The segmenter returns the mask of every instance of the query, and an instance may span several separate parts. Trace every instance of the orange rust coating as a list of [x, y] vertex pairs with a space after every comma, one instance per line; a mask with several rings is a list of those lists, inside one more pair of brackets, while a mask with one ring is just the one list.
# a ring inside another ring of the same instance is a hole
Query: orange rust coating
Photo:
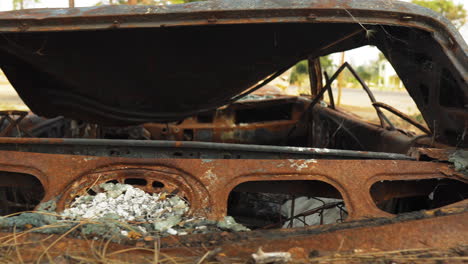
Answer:
[[178, 187], [190, 201], [193, 215], [202, 215], [211, 219], [220, 219], [227, 214], [227, 202], [229, 194], [236, 186], [244, 182], [253, 181], [316, 180], [328, 183], [335, 187], [342, 195], [349, 213], [348, 220], [364, 219], [371, 217], [387, 217], [391, 215], [382, 211], [376, 207], [370, 195], [369, 190], [372, 184], [381, 180], [392, 180], [442, 178], [450, 177], [438, 172], [451, 170], [447, 164], [430, 162], [385, 160], [240, 160], [168, 159], [145, 159], [83, 156], [0, 151], [0, 170], [12, 172], [25, 173], [35, 176], [42, 182], [46, 193], [43, 201], [59, 197], [58, 208], [63, 209], [69, 201], [94, 184], [114, 178], [129, 177], [159, 180], [171, 188]]
[[[148, 123], [144, 124], [144, 128], [150, 132], [152, 139], [182, 141], [200, 141], [230, 143], [239, 143], [266, 144], [280, 141], [285, 138], [294, 126], [300, 119], [304, 111], [310, 103], [306, 98], [287, 96], [281, 95], [269, 95], [273, 97], [259, 101], [250, 101], [248, 100], [234, 103], [228, 107], [222, 107], [214, 111], [192, 116], [183, 120], [181, 123]], [[265, 110], [269, 107], [282, 104], [290, 106], [290, 116], [282, 120], [281, 118], [267, 121], [263, 120], [240, 122], [236, 121], [239, 110], [246, 109]], [[209, 120], [202, 121], [202, 115], [210, 116]]]
[[[157, 123], [149, 123], [144, 125], [144, 128], [150, 132], [152, 139], [159, 139], [181, 141], [189, 141], [194, 140], [185, 138], [184, 131], [190, 130], [195, 136], [200, 131], [210, 131], [210, 135], [209, 142], [236, 143], [253, 143], [252, 139], [248, 137], [245, 138], [235, 135], [235, 132], [240, 133], [250, 132], [253, 136], [256, 130], [263, 129], [271, 134], [273, 139], [272, 140], [286, 137], [289, 132], [297, 121], [293, 120], [262, 122], [250, 124], [236, 124], [212, 123], [206, 124], [193, 122], [193, 119], [188, 118], [181, 125], [169, 125]], [[209, 141], [207, 140], [198, 140], [201, 141]]]
[[[347, 228], [341, 229], [337, 228], [340, 224], [289, 229], [279, 229], [275, 230], [217, 234], [182, 236], [175, 236], [164, 238], [160, 241], [164, 252], [172, 252], [180, 255], [184, 254], [191, 255], [195, 250], [195, 246], [208, 249], [219, 248], [226, 256], [241, 257], [247, 257], [261, 247], [265, 252], [283, 252], [288, 251], [292, 248], [303, 248], [305, 252], [320, 251], [336, 253], [342, 251], [358, 250], [362, 252], [371, 251], [385, 251], [410, 249], [433, 248], [444, 249], [468, 244], [467, 228], [465, 224], [468, 220], [468, 212], [464, 209], [459, 208], [455, 209], [451, 208], [446, 211], [454, 210], [459, 212], [434, 218], [434, 211], [425, 211], [429, 218], [406, 221], [385, 222], [377, 223], [382, 220], [368, 221], [364, 224], [353, 223]], [[461, 214], [459, 209], [464, 210]]]
[[[357, 248], [363, 250], [387, 250], [409, 248], [444, 248], [468, 243], [467, 233], [467, 229], [464, 223], [468, 222], [468, 212], [460, 215], [447, 216], [434, 219], [425, 219], [372, 227], [363, 227], [328, 233], [325, 232], [314, 236], [310, 236], [304, 235], [280, 239], [278, 244], [274, 239], [261, 245], [264, 250], [271, 251], [282, 251], [294, 247], [304, 247], [310, 249], [318, 249], [326, 251], [330, 251], [341, 250], [345, 251], [352, 250]], [[255, 248], [259, 242], [247, 242], [241, 247], [250, 248]], [[235, 255], [238, 249], [232, 246], [226, 253], [230, 255]]]

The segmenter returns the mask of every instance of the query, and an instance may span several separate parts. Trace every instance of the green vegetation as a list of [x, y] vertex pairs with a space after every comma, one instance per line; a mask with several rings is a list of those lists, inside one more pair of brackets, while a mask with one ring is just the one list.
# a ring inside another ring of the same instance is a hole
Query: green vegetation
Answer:
[[[356, 71], [362, 79], [368, 83], [377, 83], [378, 79], [378, 64], [380, 61], [386, 59], [382, 56], [377, 60], [365, 65], [361, 65], [356, 68]], [[308, 85], [308, 64], [307, 60], [303, 60], [296, 64], [293, 68], [291, 72], [290, 79], [291, 84], [299, 86]], [[322, 72], [327, 72], [330, 77], [337, 68], [337, 65], [334, 65], [332, 60], [329, 56], [325, 56], [320, 58], [322, 68]], [[340, 74], [343, 74], [343, 79], [345, 83], [351, 83], [351, 86], [359, 86], [358, 82], [350, 72], [345, 70]]]
[[[378, 58], [366, 64], [357, 66], [352, 65], [359, 76], [371, 87], [382, 89], [398, 90], [403, 88], [403, 87], [399, 78], [396, 74], [391, 76], [384, 77], [382, 73], [385, 67], [391, 67], [382, 53], [379, 53]], [[304, 60], [295, 65], [292, 70], [290, 77], [290, 84], [298, 86], [302, 88], [308, 87], [308, 65], [306, 60]], [[340, 76], [342, 83], [342, 87], [353, 88], [360, 88], [361, 86], [355, 77], [346, 69], [341, 72]], [[322, 67], [322, 72], [327, 72], [330, 78], [332, 76], [339, 66], [334, 64], [330, 56], [325, 56], [320, 58], [320, 60]]]
[[[378, 83], [380, 77], [379, 72], [379, 65], [386, 60], [383, 54], [379, 53], [379, 57], [375, 60], [368, 63], [364, 65], [360, 65], [355, 68], [356, 73], [369, 85], [376, 84]], [[356, 79], [348, 70], [344, 70], [342, 74], [343, 74], [343, 78], [345, 83], [351, 83], [353, 87], [360, 87], [360, 85]]]
[[324, 71], [328, 73], [332, 72], [335, 69], [336, 65], [334, 65], [332, 60], [330, 56], [322, 56], [324, 57], [320, 57], [320, 64], [321, 62], [322, 71]]
[[[307, 60], [303, 60], [299, 62], [293, 67], [293, 68], [291, 72], [290, 79], [290, 83], [299, 86], [305, 85], [305, 82], [308, 81], [308, 64]], [[323, 56], [325, 57], [320, 57], [320, 61], [322, 69], [322, 71], [326, 71], [327, 73], [332, 72], [335, 68], [336, 67], [333, 63], [332, 59], [328, 56]]]
[[[411, 2], [431, 9], [440, 13], [452, 22], [455, 26], [458, 29], [467, 23], [468, 13], [463, 4], [456, 4], [451, 0], [412, 0]], [[367, 83], [371, 86], [382, 86], [382, 77], [379, 76], [379, 68], [386, 60], [382, 53], [376, 60], [364, 65], [358, 65], [355, 69], [359, 76]], [[308, 66], [307, 61], [304, 60], [295, 65], [290, 76], [290, 83], [299, 86], [307, 85], [306, 80], [308, 80]], [[338, 66], [334, 65], [329, 55], [320, 58], [322, 66], [322, 71], [326, 72], [331, 76]], [[349, 71], [345, 70], [341, 73], [343, 82], [348, 87], [358, 87], [359, 85], [357, 81]], [[399, 86], [400, 81], [398, 77], [395, 75], [390, 77], [386, 84], [392, 86]]]
[[175, 4], [179, 4], [192, 2], [201, 1], [206, 1], [204, 0], [102, 0], [98, 2], [97, 1], [96, 6], [107, 5], [111, 4], [112, 5], [127, 5], [125, 4], [132, 5], [158, 5]]
[[25, 4], [32, 2], [37, 3], [41, 2], [39, 1], [41, 0], [13, 0], [13, 8], [14, 10], [23, 9], [25, 8]]
[[109, 4], [109, 3], [118, 5], [121, 4], [128, 4], [147, 5], [151, 5], [170, 4], [176, 4], [187, 3], [191, 2], [202, 1], [203, 0], [132, 0], [134, 1], [128, 0], [114, 0], [110, 1], [108, 0], [107, 0], [100, 1], [97, 5], [100, 5]]
[[187, 3], [192, 2], [203, 1], [205, 0], [172, 0], [171, 2], [174, 4]]
[[457, 29], [460, 29], [467, 21], [467, 12], [464, 8], [464, 6], [462, 3], [456, 4], [451, 0], [412, 0], [411, 2], [431, 9], [439, 13], [440, 13], [448, 19], [454, 24]]
[[300, 86], [301, 86], [308, 77], [308, 64], [307, 60], [302, 60], [304, 61], [301, 61], [294, 66], [291, 72], [290, 79], [290, 83], [293, 84]]

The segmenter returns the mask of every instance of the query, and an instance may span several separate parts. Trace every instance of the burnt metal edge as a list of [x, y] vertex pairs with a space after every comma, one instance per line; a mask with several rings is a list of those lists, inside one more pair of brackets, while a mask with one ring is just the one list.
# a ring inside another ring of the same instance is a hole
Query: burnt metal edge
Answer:
[[[468, 47], [461, 35], [445, 17], [429, 9], [413, 4], [398, 1], [376, 0], [282, 0], [274, 1], [248, 0], [231, 1], [227, 0], [213, 0], [176, 5], [160, 6], [104, 6], [77, 8], [47, 9], [35, 9], [5, 12], [0, 12], [0, 32], [80, 31], [87, 30], [113, 30], [135, 28], [147, 28], [177, 26], [232, 24], [277, 23], [350, 23], [364, 25], [392, 25], [418, 29], [431, 33], [435, 41], [439, 43], [447, 56], [464, 81], [468, 83]], [[465, 93], [467, 88], [462, 87]], [[327, 54], [315, 54], [321, 56]]]
[[312, 158], [327, 159], [369, 159], [392, 160], [415, 160], [415, 158], [406, 155], [394, 153], [376, 152], [315, 148], [283, 146], [257, 145], [234, 144], [226, 143], [196, 142], [145, 140], [88, 139], [46, 139], [24, 138], [0, 138], [0, 150], [30, 152], [53, 154], [90, 155], [91, 156], [112, 156], [136, 158], [192, 158], [235, 159], [282, 159], [286, 158], [297, 159], [308, 159]]
[[[260, 246], [268, 246], [270, 250], [274, 248], [283, 251], [302, 248], [305, 254], [293, 255], [294, 259], [305, 259], [323, 254], [349, 251], [359, 244], [353, 243], [351, 249], [349, 246], [332, 250], [312, 247], [307, 242], [318, 238], [323, 241], [327, 241], [327, 237], [320, 237], [320, 235], [332, 235], [328, 240], [335, 239], [334, 234], [339, 235], [344, 232], [357, 229], [363, 232], [373, 232], [375, 228], [390, 226], [396, 224], [405, 224], [405, 228], [410, 228], [409, 224], [418, 224], [420, 220], [435, 220], [443, 226], [448, 226], [454, 222], [454, 217], [462, 218], [468, 214], [466, 208], [463, 210], [438, 212], [433, 215], [426, 214], [423, 212], [409, 213], [413, 216], [399, 217], [388, 219], [379, 218], [350, 223], [346, 228], [328, 228], [323, 227], [309, 228], [317, 231], [306, 235], [299, 233], [308, 228], [295, 228], [295, 230], [257, 231], [245, 232], [236, 232], [232, 233], [224, 232], [205, 234], [199, 234], [183, 236], [173, 236], [161, 238], [159, 244], [161, 252], [169, 256], [184, 257], [197, 257], [194, 261], [199, 261], [201, 256], [206, 254], [207, 250], [214, 249], [214, 252], [227, 252], [227, 256], [235, 256], [238, 261], [249, 258]], [[22, 237], [18, 237], [19, 241], [40, 241], [52, 237], [52, 241], [57, 241], [60, 248], [70, 247], [70, 241], [75, 247], [85, 248], [83, 242], [89, 242], [90, 240], [68, 236], [66, 242], [60, 239], [59, 235], [53, 235], [30, 232]], [[116, 250], [120, 249], [125, 250], [136, 246], [141, 249], [155, 249], [155, 242], [151, 240], [142, 240], [120, 239], [108, 242], [109, 248]], [[415, 247], [402, 246], [380, 249], [384, 251], [399, 250], [406, 249], [415, 250]], [[153, 251], [140, 250], [130, 256], [152, 256]], [[3, 230], [0, 234], [4, 236], [12, 236], [13, 230]], [[425, 249], [429, 249], [429, 245], [423, 240], [418, 243]], [[463, 241], [458, 242], [451, 240], [449, 247], [459, 243], [467, 243]], [[298, 239], [298, 243], [288, 245], [293, 239]], [[398, 233], [394, 236], [402, 237], [405, 233]], [[276, 233], [274, 238], [269, 237], [270, 233]], [[292, 231], [297, 235], [290, 235], [288, 231]], [[375, 247], [369, 249], [375, 252]]]
[[[0, 12], [0, 26], [3, 31], [37, 31], [48, 30], [53, 31], [99, 29], [120, 28], [151, 27], [181, 25], [214, 24], [228, 22], [255, 23], [257, 19], [263, 19], [262, 22], [288, 22], [309, 21], [326, 22], [319, 19], [327, 17], [335, 21], [340, 20], [356, 23], [355, 19], [366, 19], [359, 22], [371, 22], [365, 20], [373, 18], [396, 22], [395, 25], [408, 25], [417, 20], [431, 24], [446, 27], [453, 33], [457, 32], [447, 19], [441, 15], [429, 9], [414, 4], [398, 1], [376, 0], [286, 0], [274, 1], [248, 0], [231, 1], [227, 0], [216, 0], [174, 5], [158, 6], [140, 5], [136, 6], [120, 5], [101, 6], [74, 8], [57, 8], [33, 9], [16, 11]], [[304, 12], [314, 11], [318, 13], [308, 13], [304, 18]], [[351, 16], [348, 11], [356, 11]]]
[[[257, 230], [246, 232], [237, 232], [225, 234], [215, 233], [186, 236], [179, 236], [179, 243], [191, 247], [203, 246], [208, 244], [212, 246], [223, 244], [228, 246], [230, 242], [240, 243], [242, 240], [249, 241], [256, 239], [264, 239], [270, 243], [274, 243], [275, 240], [279, 240], [297, 237], [309, 236], [342, 231], [350, 229], [363, 228], [369, 228], [400, 223], [415, 221], [426, 219], [433, 219], [446, 216], [456, 215], [460, 215], [468, 213], [468, 206], [464, 203], [443, 208], [431, 210], [424, 210], [400, 214], [393, 217], [372, 218], [327, 225], [295, 228], [288, 230], [281, 229], [269, 230]], [[168, 248], [177, 246], [171, 243], [173, 241], [162, 239], [161, 248]]]
[[394, 25], [419, 28], [433, 33], [435, 38], [445, 47], [459, 46], [464, 53], [468, 54], [468, 47], [463, 38], [453, 25], [443, 16], [427, 8], [413, 4], [399, 1], [373, 0], [287, 0], [276, 1], [244, 0], [235, 1], [219, 0], [217, 1], [205, 1], [174, 5], [162, 6], [135, 6], [119, 5], [73, 8], [33, 9], [17, 11], [0, 12], [0, 32], [66, 31], [129, 28], [228, 24], [307, 22], [312, 23], [342, 22], [347, 23], [378, 24]]

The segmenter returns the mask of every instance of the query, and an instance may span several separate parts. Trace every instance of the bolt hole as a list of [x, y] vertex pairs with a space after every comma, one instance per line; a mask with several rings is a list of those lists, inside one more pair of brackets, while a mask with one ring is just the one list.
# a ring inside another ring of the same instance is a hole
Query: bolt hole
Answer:
[[124, 183], [127, 184], [141, 186], [145, 186], [147, 185], [147, 181], [145, 179], [137, 178], [127, 178], [129, 179], [125, 179]]
[[158, 181], [154, 181], [152, 184], [153, 187], [156, 188], [162, 188], [166, 186], [163, 184], [164, 183]]

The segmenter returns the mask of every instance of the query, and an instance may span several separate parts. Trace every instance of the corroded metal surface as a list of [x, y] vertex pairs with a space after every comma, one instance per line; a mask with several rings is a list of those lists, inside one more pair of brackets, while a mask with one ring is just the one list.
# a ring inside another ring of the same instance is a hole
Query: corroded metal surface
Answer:
[[27, 130], [23, 128], [23, 124], [21, 124], [21, 121], [28, 115], [28, 111], [0, 111], [0, 126], [1, 130], [0, 133], [0, 137], [4, 137], [8, 135], [12, 132], [12, 130], [16, 129], [17, 134], [20, 135], [25, 134], [29, 136], [31, 135]]
[[[179, 120], [232, 102], [233, 98], [256, 86], [259, 82], [290, 67], [302, 59], [313, 58], [366, 45], [376, 45], [390, 61], [418, 106], [436, 140], [449, 145], [467, 146], [460, 136], [466, 129], [466, 115], [463, 111], [467, 101], [467, 45], [449, 22], [430, 10], [403, 2], [337, 0], [255, 1], [209, 1], [160, 7], [142, 6], [110, 6], [85, 8], [28, 10], [0, 13], [0, 30], [5, 36], [0, 45], [0, 52], [4, 58], [1, 66], [22, 98], [35, 113], [48, 117], [63, 116], [110, 125], [125, 125]], [[191, 45], [179, 48], [185, 39], [192, 39]], [[126, 50], [110, 44], [119, 40]], [[175, 98], [184, 104], [173, 104]], [[172, 70], [180, 65], [185, 65], [177, 71]], [[318, 33], [321, 37], [320, 41], [315, 40]], [[371, 39], [366, 32], [373, 32]], [[19, 78], [26, 75], [29, 79]]]
[[[465, 107], [467, 103], [467, 45], [450, 23], [429, 10], [402, 2], [339, 0], [247, 1], [210, 1], [163, 7], [125, 6], [31, 10], [0, 13], [0, 30], [4, 37], [0, 44], [1, 66], [24, 101], [36, 114], [51, 117], [61, 113], [67, 117], [108, 125], [126, 125], [180, 120], [233, 102], [233, 98], [306, 58], [313, 58], [366, 45], [376, 45], [391, 62], [424, 116], [431, 133], [431, 140], [448, 145], [467, 147], [467, 138], [463, 137], [468, 125]], [[314, 196], [319, 194], [327, 198], [343, 198], [348, 215], [344, 223], [313, 227], [233, 233], [220, 233], [163, 238], [161, 242], [163, 253], [193, 256], [204, 250], [220, 247], [225, 255], [246, 257], [260, 247], [268, 251], [285, 251], [300, 247], [306, 255], [313, 250], [333, 251], [360, 249], [391, 250], [420, 247], [452, 247], [467, 242], [467, 200], [450, 204], [437, 210], [395, 215], [381, 209], [376, 203], [390, 199], [429, 194], [434, 184], [423, 180], [450, 180], [467, 183], [467, 179], [456, 173], [445, 161], [448, 154], [445, 150], [420, 149], [411, 157], [399, 154], [350, 151], [356, 149], [405, 153], [414, 142], [400, 133], [360, 123], [333, 110], [322, 108], [305, 124], [313, 133], [309, 138], [320, 146], [329, 136], [317, 131], [324, 127], [323, 119], [347, 120], [344, 128], [353, 127], [351, 136], [360, 135], [365, 142], [357, 138], [344, 150], [186, 142], [128, 141], [59, 139], [0, 139], [0, 169], [9, 177], [2, 187], [20, 186], [23, 181], [35, 182], [27, 177], [10, 177], [16, 173], [32, 175], [39, 180], [44, 189], [43, 201], [55, 199], [60, 211], [94, 185], [108, 181], [137, 182], [138, 187], [148, 192], [176, 192], [191, 203], [191, 215], [218, 221], [228, 214], [229, 194], [236, 190], [250, 191], [243, 183], [254, 182], [264, 190]], [[283, 136], [294, 124], [289, 121], [269, 127], [252, 124], [247, 130], [270, 129], [275, 136]], [[371, 190], [376, 182], [413, 180], [409, 189], [389, 188], [382, 184]], [[232, 124], [229, 129], [206, 140], [231, 142]], [[321, 190], [305, 183], [307, 181], [323, 182], [335, 188], [337, 192]], [[183, 134], [190, 126], [179, 126], [177, 137], [196, 137], [194, 132]], [[190, 46], [179, 47], [188, 38], [193, 40]], [[126, 50], [111, 44], [119, 39]], [[279, 183], [273, 189], [267, 182]], [[344, 136], [340, 143], [348, 143]]]
[[191, 247], [197, 248], [202, 247], [214, 248], [219, 247], [226, 254], [232, 256], [247, 256], [260, 247], [267, 251], [288, 251], [293, 248], [303, 248], [308, 256], [312, 251], [326, 251], [335, 252], [353, 250], [398, 250], [412, 248], [445, 248], [468, 243], [467, 235], [468, 231], [464, 224], [468, 219], [467, 206], [465, 202], [464, 207], [447, 208], [447, 215], [439, 211], [439, 217], [434, 217], [434, 211], [422, 212], [413, 215], [392, 219], [379, 219], [353, 222], [345, 224], [316, 227], [263, 231], [254, 231], [249, 233], [219, 234], [182, 237], [172, 237], [161, 240], [165, 248], [175, 250], [186, 254], [190, 254]]
[[250, 144], [285, 145], [288, 141], [287, 137], [289, 132], [298, 121], [309, 103], [308, 99], [302, 97], [282, 96], [271, 96], [256, 100], [248, 100], [236, 102], [227, 107], [222, 107], [216, 110], [193, 116], [175, 124], [153, 123], [144, 124], [144, 128], [150, 132], [152, 139], [163, 140], [190, 141], [216, 142]]
[[[92, 139], [85, 139], [53, 138], [0, 138], [0, 150], [56, 154], [84, 155], [93, 156], [143, 158], [168, 158], [191, 159], [200, 158], [229, 159], [306, 159], [314, 158], [327, 159], [362, 159], [401, 160], [413, 160], [415, 159], [403, 154], [379, 152], [320, 148], [277, 146], [237, 144], [202, 142], [160, 141]], [[367, 144], [376, 144], [380, 142], [371, 141]]]
[[[48, 30], [80, 30], [106, 28], [132, 28], [137, 27], [208, 24], [230, 23], [235, 22], [241, 23], [250, 22], [283, 22], [338, 21], [345, 18], [352, 23], [354, 18], [367, 23], [379, 18], [400, 25], [409, 25], [416, 24], [420, 26], [427, 25], [442, 27], [448, 27], [456, 39], [461, 38], [448, 20], [429, 9], [399, 1], [371, 0], [344, 0], [340, 1], [332, 0], [323, 1], [319, 0], [269, 1], [226, 1], [209, 1], [190, 3], [182, 5], [156, 6], [102, 6], [66, 9], [35, 9], [20, 11], [3, 12], [0, 17], [1, 25], [4, 30], [23, 31]], [[327, 15], [337, 10], [341, 11], [338, 16], [323, 18], [321, 13]], [[344, 10], [356, 10], [352, 18]], [[317, 11], [310, 14], [309, 9], [314, 9]], [[23, 23], [15, 23], [15, 21], [23, 21]]]
[[[165, 237], [160, 242], [161, 252], [172, 256], [201, 257], [208, 250], [218, 249], [224, 256], [246, 259], [261, 246], [266, 251], [300, 251], [304, 258], [314, 251], [385, 250], [397, 250], [413, 248], [446, 248], [468, 243], [467, 229], [464, 223], [468, 220], [468, 201], [466, 200], [434, 210], [395, 215], [383, 211], [373, 202], [389, 197], [405, 197], [405, 191], [388, 188], [379, 189], [376, 197], [371, 196], [371, 187], [378, 182], [392, 180], [456, 179], [462, 182], [468, 182], [467, 178], [459, 177], [447, 163], [411, 160], [353, 159], [185, 159], [136, 158], [51, 154], [14, 151], [0, 151], [0, 171], [28, 174], [38, 178], [45, 190], [43, 201], [57, 199], [59, 210], [65, 208], [77, 195], [81, 195], [93, 185], [109, 181], [140, 180], [138, 187], [148, 192], [176, 192], [191, 203], [191, 214], [219, 220], [227, 214], [229, 193], [245, 182], [285, 182], [276, 190], [269, 185], [263, 186], [273, 192], [278, 190], [305, 195], [322, 195], [326, 197], [337, 197], [337, 193], [328, 193], [305, 184], [304, 181], [318, 181], [327, 183], [335, 188], [343, 199], [349, 214], [344, 223], [291, 229], [259, 230], [250, 232], [220, 233]], [[141, 250], [130, 253], [141, 256], [153, 253], [144, 249], [154, 249], [154, 241], [139, 240], [109, 245], [110, 250], [127, 250], [136, 246]], [[59, 239], [54, 247], [65, 249], [72, 243], [79, 249], [87, 250], [90, 245], [86, 240], [62, 239], [58, 235], [52, 241]], [[49, 142], [58, 146], [67, 140], [59, 139], [10, 139], [2, 139], [20, 144], [27, 142]], [[21, 238], [23, 242], [40, 241], [47, 237], [39, 235], [28, 235]], [[35, 258], [42, 253], [27, 245], [22, 250], [32, 253], [28, 257]], [[2, 184], [14, 186], [21, 184], [22, 178], [18, 177]], [[427, 187], [420, 185], [412, 194], [417, 195]], [[295, 181], [302, 181], [300, 185], [290, 185]]]
[[432, 160], [445, 161], [445, 162], [449, 160], [449, 156], [455, 152], [455, 148], [414, 148], [410, 150], [410, 155], [415, 158], [419, 160]]
[[127, 158], [40, 154], [8, 151], [0, 151], [0, 170], [5, 171], [30, 174], [38, 178], [44, 186], [45, 192], [44, 201], [59, 197], [59, 208], [63, 208], [79, 194], [96, 183], [117, 179], [140, 178], [148, 180], [144, 188], [154, 188], [159, 191], [160, 186], [152, 187], [153, 180], [160, 182], [172, 190], [176, 185], [186, 195], [192, 205], [192, 214], [201, 215], [213, 219], [220, 219], [227, 214], [227, 202], [230, 191], [241, 183], [254, 181], [317, 180], [330, 184], [341, 193], [349, 214], [349, 220], [353, 220], [374, 217], [391, 216], [376, 207], [372, 200], [369, 190], [373, 183], [383, 180], [402, 180], [440, 178], [449, 177], [439, 171], [449, 171], [448, 164], [428, 162], [383, 160], [248, 160], [166, 159], [135, 159]]

